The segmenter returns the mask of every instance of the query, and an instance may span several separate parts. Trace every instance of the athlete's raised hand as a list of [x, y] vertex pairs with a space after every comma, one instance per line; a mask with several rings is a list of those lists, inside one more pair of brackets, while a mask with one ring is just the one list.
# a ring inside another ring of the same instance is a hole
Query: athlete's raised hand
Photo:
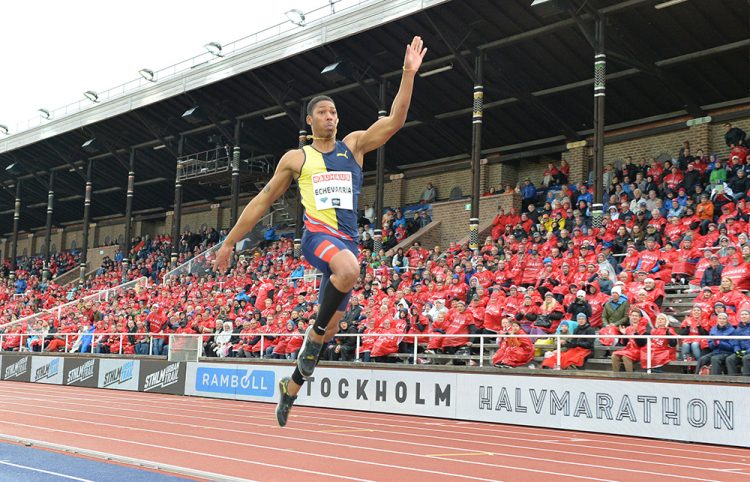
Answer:
[[403, 67], [405, 71], [417, 71], [421, 65], [424, 57], [427, 51], [424, 47], [424, 43], [420, 36], [415, 36], [412, 41], [411, 44], [407, 45]]
[[233, 252], [234, 245], [224, 242], [217, 252], [215, 260], [213, 262], [215, 271], [216, 270], [220, 276], [221, 275], [225, 274], [227, 268], [230, 264], [230, 258]]

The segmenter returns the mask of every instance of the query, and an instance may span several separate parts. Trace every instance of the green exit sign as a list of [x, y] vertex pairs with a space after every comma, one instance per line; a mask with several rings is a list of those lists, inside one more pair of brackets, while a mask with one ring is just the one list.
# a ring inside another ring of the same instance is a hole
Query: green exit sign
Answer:
[[471, 209], [471, 203], [467, 203], [465, 206], [465, 210], [468, 211], [472, 210]]

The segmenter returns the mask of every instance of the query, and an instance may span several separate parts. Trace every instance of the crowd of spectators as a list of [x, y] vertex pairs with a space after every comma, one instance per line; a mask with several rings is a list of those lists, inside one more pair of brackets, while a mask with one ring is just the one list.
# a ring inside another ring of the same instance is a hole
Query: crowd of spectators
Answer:
[[[610, 356], [613, 370], [660, 369], [677, 359], [694, 362], [696, 371], [750, 375], [750, 346], [747, 340], [708, 340], [707, 335], [750, 335], [750, 298], [742, 291], [750, 287], [750, 214], [747, 151], [741, 143], [733, 146], [728, 160], [692, 152], [687, 142], [672, 160], [627, 159], [610, 165], [605, 174], [604, 213], [597, 218], [587, 183], [569, 184], [567, 167], [551, 165], [537, 190], [529, 179], [520, 189], [524, 203], [520, 212], [498, 210], [490, 235], [478, 251], [455, 243], [427, 250], [417, 242], [406, 249], [394, 250], [385, 242], [399, 230], [419, 230], [419, 217], [408, 221], [398, 209], [386, 213], [384, 249], [376, 254], [368, 241], [373, 212], [367, 207], [362, 218], [361, 275], [339, 329], [341, 335], [324, 348], [324, 360], [411, 361], [416, 347], [418, 362], [444, 359], [454, 363], [475, 363], [479, 335], [524, 335], [497, 338], [492, 364], [502, 367], [528, 366], [543, 352], [542, 368], [583, 368], [598, 348]], [[163, 281], [169, 238], [140, 241], [130, 254], [135, 265], [128, 277], [149, 276], [154, 282], [149, 288], [98, 306], [81, 306], [76, 314], [41, 327], [46, 330], [79, 330], [91, 337], [91, 348], [98, 352], [163, 353], [169, 332], [202, 335], [205, 356], [295, 358], [304, 332], [317, 313], [315, 282], [305, 275], [310, 265], [293, 257], [291, 240], [282, 239], [250, 255], [239, 256], [235, 267], [226, 276], [207, 271]], [[666, 284], [691, 285], [699, 294], [690, 313], [681, 320], [663, 308]], [[181, 260], [210, 247], [208, 237], [188, 235], [181, 242]], [[557, 354], [551, 334], [570, 334]], [[663, 337], [677, 334], [690, 337], [681, 342]], [[54, 342], [55, 332], [45, 335], [41, 343]], [[107, 334], [129, 332], [125, 339]], [[582, 337], [599, 333], [600, 339]]]

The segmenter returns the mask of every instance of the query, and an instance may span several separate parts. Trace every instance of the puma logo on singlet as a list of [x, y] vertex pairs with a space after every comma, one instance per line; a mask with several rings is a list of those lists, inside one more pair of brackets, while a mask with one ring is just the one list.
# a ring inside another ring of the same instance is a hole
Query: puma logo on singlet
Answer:
[[338, 157], [344, 157], [348, 159], [348, 151], [344, 151], [343, 153], [340, 152], [335, 155]]

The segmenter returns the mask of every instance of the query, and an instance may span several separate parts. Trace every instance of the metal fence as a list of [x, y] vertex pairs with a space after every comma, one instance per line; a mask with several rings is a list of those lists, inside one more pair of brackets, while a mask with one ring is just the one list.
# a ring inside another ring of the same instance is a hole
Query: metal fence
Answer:
[[[681, 340], [699, 338], [709, 340], [750, 340], [750, 336], [736, 336], [654, 335], [587, 335], [557, 334], [544, 336], [524, 334], [460, 334], [400, 334], [401, 341], [414, 344], [411, 353], [397, 352], [404, 355], [410, 355], [410, 363], [416, 365], [420, 356], [419, 347], [426, 345], [418, 343], [421, 338], [469, 338], [478, 340], [478, 343], [470, 343], [466, 346], [478, 349], [478, 366], [484, 366], [486, 356], [491, 356], [498, 346], [501, 339], [516, 338], [553, 339], [555, 343], [556, 369], [560, 370], [561, 360], [561, 341], [567, 339], [619, 339], [623, 340], [642, 339], [646, 341], [646, 354], [647, 362], [644, 368], [649, 374], [655, 367], [651, 367], [652, 344], [654, 339]], [[173, 334], [84, 332], [78, 333], [58, 333], [31, 332], [22, 334], [0, 334], [0, 346], [4, 346], [7, 337], [22, 336], [20, 351], [32, 351], [29, 344], [31, 340], [52, 336], [62, 338], [65, 344], [62, 352], [69, 353], [76, 346], [70, 342], [81, 337], [92, 337], [86, 353], [96, 353], [97, 337], [113, 337], [119, 341], [115, 344], [119, 348], [116, 354], [123, 355], [127, 337], [132, 336], [138, 338], [140, 342], [148, 344], [148, 352], [140, 355], [158, 356], [162, 353], [154, 353], [155, 344], [151, 340], [156, 337], [168, 337], [170, 346], [200, 347], [200, 340], [206, 341], [217, 334]], [[266, 342], [266, 337], [286, 336], [302, 337], [302, 333], [277, 332], [277, 333], [254, 332], [250, 333], [233, 333], [232, 337], [260, 337], [260, 345], [259, 358], [264, 358], [267, 347], [271, 346]], [[362, 337], [391, 337], [395, 334], [337, 334], [334, 338], [356, 337], [356, 355], [360, 353]], [[199, 353], [195, 360], [185, 360], [194, 361], [203, 354]], [[454, 355], [444, 355], [449, 358]], [[43, 346], [39, 351], [44, 352]]]

